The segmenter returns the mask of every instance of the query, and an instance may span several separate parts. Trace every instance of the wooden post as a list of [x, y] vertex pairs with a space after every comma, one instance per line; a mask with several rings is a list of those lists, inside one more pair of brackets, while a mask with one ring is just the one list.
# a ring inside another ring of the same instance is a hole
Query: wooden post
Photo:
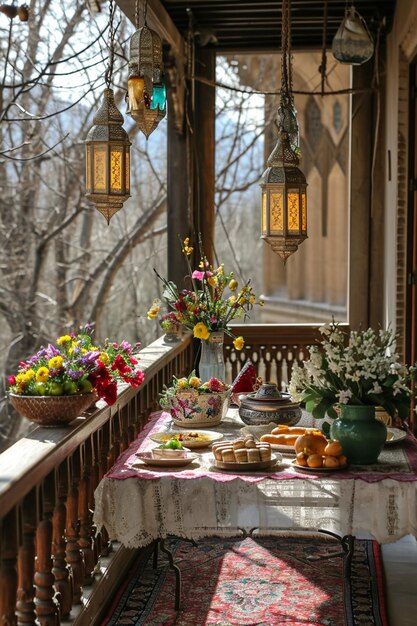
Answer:
[[73, 581], [73, 604], [81, 604], [82, 592], [82, 588], [85, 572], [83, 554], [79, 545], [79, 528], [78, 507], [79, 495], [78, 490], [80, 478], [80, 462], [77, 452], [73, 456], [69, 461], [69, 486], [66, 503], [66, 536], [67, 540], [66, 551], [66, 560], [72, 571]]
[[191, 217], [189, 213], [190, 202], [189, 195], [190, 191], [189, 142], [188, 130], [185, 121], [185, 100], [183, 60], [175, 56], [169, 47], [164, 47], [164, 63], [167, 85], [168, 135], [167, 154], [167, 244], [168, 250], [167, 254], [168, 278], [181, 288], [186, 271], [186, 265], [182, 252], [181, 240], [191, 234]]
[[[366, 92], [355, 94], [351, 97], [351, 117], [352, 121], [351, 136], [351, 182], [350, 205], [350, 247], [349, 270], [349, 324], [352, 329], [369, 326], [370, 318], [370, 250], [371, 222], [371, 192], [372, 128], [372, 95]], [[372, 80], [372, 61], [363, 65], [352, 68], [352, 89], [368, 88]]]
[[[210, 263], [214, 263], [215, 215], [214, 199], [215, 189], [215, 87], [195, 80], [195, 96], [193, 116], [193, 131], [192, 143], [194, 192], [193, 197], [193, 222], [195, 234], [201, 233], [204, 251]], [[215, 82], [216, 53], [213, 49], [195, 47], [195, 76]]]

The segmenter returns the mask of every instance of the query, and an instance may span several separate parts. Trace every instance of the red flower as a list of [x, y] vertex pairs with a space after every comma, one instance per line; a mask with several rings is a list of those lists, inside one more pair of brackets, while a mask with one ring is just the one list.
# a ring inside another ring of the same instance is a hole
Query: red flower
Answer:
[[16, 381], [15, 376], [12, 375], [8, 377], [8, 381], [9, 385], [15, 385]]
[[132, 371], [132, 370], [126, 363], [121, 355], [117, 355], [112, 365], [112, 369], [114, 370], [118, 370], [121, 375]]
[[226, 387], [223, 382], [216, 378], [212, 378], [208, 381], [207, 385], [212, 392], [221, 392], [226, 390]]
[[110, 382], [102, 391], [102, 395], [99, 394], [106, 402], [109, 406], [110, 405], [114, 404], [117, 398], [117, 384], [114, 382]]
[[138, 370], [138, 371], [132, 374], [128, 374], [124, 375], [122, 374], [123, 379], [128, 383], [134, 388], [138, 387], [139, 386], [143, 383], [145, 376], [144, 378], [144, 373], [140, 370]]

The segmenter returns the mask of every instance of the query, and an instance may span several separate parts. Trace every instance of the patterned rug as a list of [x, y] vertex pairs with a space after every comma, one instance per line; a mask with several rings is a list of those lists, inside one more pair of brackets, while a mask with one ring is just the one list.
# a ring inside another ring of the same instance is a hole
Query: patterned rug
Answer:
[[132, 625], [165, 626], [283, 626], [387, 626], [383, 595], [383, 588], [379, 547], [376, 542], [357, 540], [352, 564], [351, 588], [344, 583], [341, 557], [336, 557], [319, 561], [309, 561], [307, 557], [338, 551], [338, 543], [318, 537], [279, 537], [274, 538], [212, 539], [201, 540], [195, 547], [190, 542], [179, 540], [172, 541], [169, 546], [182, 575], [181, 610], [177, 613], [174, 609], [175, 582], [173, 572], [168, 567], [164, 555], [160, 554], [157, 569], [153, 569], [152, 556], [150, 552], [136, 564], [114, 602], [102, 626]]

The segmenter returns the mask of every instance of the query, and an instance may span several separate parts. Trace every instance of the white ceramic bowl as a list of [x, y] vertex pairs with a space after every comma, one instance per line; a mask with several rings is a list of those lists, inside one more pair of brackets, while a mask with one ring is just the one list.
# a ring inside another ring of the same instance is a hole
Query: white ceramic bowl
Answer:
[[161, 405], [164, 409], [170, 411], [174, 424], [178, 426], [187, 428], [195, 426], [199, 428], [204, 427], [208, 428], [220, 424], [227, 411], [229, 405], [231, 393], [231, 387], [225, 392], [199, 393], [193, 389], [178, 391], [176, 396], [167, 397]]

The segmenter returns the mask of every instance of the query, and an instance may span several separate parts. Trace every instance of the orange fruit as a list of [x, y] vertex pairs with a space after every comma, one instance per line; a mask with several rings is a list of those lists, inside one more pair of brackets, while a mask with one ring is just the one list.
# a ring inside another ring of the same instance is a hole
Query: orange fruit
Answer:
[[339, 464], [341, 467], [347, 464], [347, 457], [345, 455], [341, 455], [339, 458]]
[[323, 466], [327, 468], [338, 468], [339, 466], [339, 460], [337, 457], [333, 456], [324, 456], [323, 462]]
[[304, 452], [299, 452], [296, 456], [296, 460], [298, 465], [303, 466], [307, 466], [307, 457]]
[[334, 440], [330, 440], [328, 444], [326, 446], [324, 450], [324, 455], [328, 456], [337, 457], [338, 457], [343, 454], [343, 450], [341, 445], [339, 441]]
[[298, 437], [294, 445], [295, 451], [297, 453], [303, 451], [308, 455], [316, 454], [322, 456], [325, 448], [327, 444], [327, 441], [323, 434], [319, 433], [308, 433], [310, 434], [301, 435]]
[[321, 455], [317, 454], [312, 454], [308, 456], [307, 461], [307, 465], [312, 468], [319, 468], [323, 466], [323, 460]]

